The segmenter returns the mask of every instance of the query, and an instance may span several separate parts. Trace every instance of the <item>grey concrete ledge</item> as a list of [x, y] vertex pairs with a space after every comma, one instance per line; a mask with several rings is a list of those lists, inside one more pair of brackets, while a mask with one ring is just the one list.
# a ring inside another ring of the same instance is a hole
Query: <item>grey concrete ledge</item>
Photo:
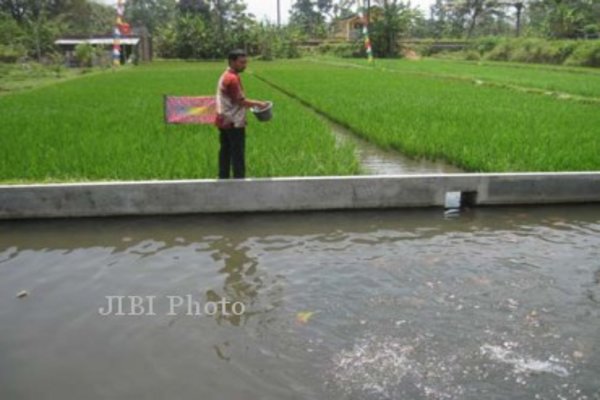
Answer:
[[240, 180], [111, 181], [74, 183], [0, 185], [0, 219], [176, 214], [197, 213], [247, 212], [420, 207], [444, 207], [447, 192], [462, 192], [464, 197], [472, 206], [600, 202], [600, 172], [560, 172], [556, 173], [485, 173], [367, 176], [293, 177], [285, 178], [255, 178]]

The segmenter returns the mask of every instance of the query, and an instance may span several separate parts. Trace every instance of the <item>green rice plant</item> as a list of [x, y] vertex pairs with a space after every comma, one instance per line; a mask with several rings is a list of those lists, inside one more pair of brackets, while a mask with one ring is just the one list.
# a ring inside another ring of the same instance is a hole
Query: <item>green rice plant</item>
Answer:
[[[218, 77], [225, 67], [223, 63], [157, 63], [113, 73], [101, 73], [30, 91], [0, 97], [0, 180], [11, 183], [19, 182], [212, 178], [217, 177], [219, 141], [217, 128], [210, 125], [165, 125], [163, 118], [163, 95], [214, 95]], [[351, 144], [337, 145], [327, 125], [315, 115], [248, 74], [243, 74], [243, 80], [248, 97], [273, 100], [274, 104], [274, 119], [268, 123], [260, 123], [249, 113], [246, 143], [246, 176], [251, 177], [314, 175], [344, 175], [357, 173], [360, 168]]]
[[258, 72], [261, 76], [284, 88], [337, 120], [342, 121], [354, 131], [381, 146], [399, 150], [410, 156], [443, 159], [471, 171], [503, 172], [508, 171], [539, 171], [600, 170], [600, 114], [596, 105], [562, 101], [549, 97], [511, 91], [498, 88], [472, 85], [458, 80], [444, 80], [410, 74], [393, 74], [375, 69], [344, 68], [307, 62], [302, 66], [292, 63], [271, 66], [263, 65]]
[[[436, 76], [442, 79], [463, 79], [475, 82], [479, 80], [504, 85], [515, 85], [527, 88], [537, 89], [588, 97], [600, 98], [600, 71], [592, 68], [572, 68], [556, 66], [484, 61], [480, 62], [434, 59], [430, 57], [416, 61], [412, 60], [392, 60], [376, 59], [373, 68], [397, 71], [401, 73], [410, 74]], [[355, 65], [367, 67], [368, 65], [366, 60], [323, 58], [315, 58], [318, 62]]]

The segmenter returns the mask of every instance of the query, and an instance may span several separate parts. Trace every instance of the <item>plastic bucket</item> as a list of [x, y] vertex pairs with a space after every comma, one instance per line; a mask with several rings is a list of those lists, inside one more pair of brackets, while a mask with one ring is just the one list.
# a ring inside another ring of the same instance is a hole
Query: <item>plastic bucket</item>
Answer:
[[259, 109], [255, 107], [254, 106], [251, 110], [257, 118], [259, 121], [264, 122], [271, 120], [273, 115], [272, 112], [273, 103], [272, 102], [268, 102], [268, 104], [265, 108]]

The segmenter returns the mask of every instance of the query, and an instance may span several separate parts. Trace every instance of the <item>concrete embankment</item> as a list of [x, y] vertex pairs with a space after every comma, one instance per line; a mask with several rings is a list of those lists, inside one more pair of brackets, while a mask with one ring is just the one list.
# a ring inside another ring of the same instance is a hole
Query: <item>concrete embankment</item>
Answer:
[[147, 215], [203, 213], [288, 211], [348, 209], [423, 207], [444, 207], [449, 194], [460, 197], [462, 205], [476, 206], [575, 203], [600, 202], [600, 172], [565, 172], [561, 173], [485, 173], [369, 176], [268, 178], [237, 180], [192, 180], [97, 182], [52, 184], [0, 185], [0, 219], [134, 215]]

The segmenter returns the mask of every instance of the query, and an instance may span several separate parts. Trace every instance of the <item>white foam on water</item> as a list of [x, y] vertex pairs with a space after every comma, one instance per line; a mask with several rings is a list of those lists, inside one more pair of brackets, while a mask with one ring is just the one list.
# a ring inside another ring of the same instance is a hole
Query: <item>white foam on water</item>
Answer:
[[411, 372], [408, 355], [413, 350], [412, 346], [403, 345], [385, 340], [375, 342], [363, 341], [354, 345], [352, 349], [342, 351], [333, 357], [334, 369], [333, 373], [336, 382], [341, 383], [344, 389], [349, 392], [357, 388], [366, 393], [378, 394], [387, 397], [391, 396], [388, 389], [399, 384], [404, 377]]
[[372, 399], [426, 398], [440, 400], [461, 398], [463, 388], [454, 381], [455, 372], [452, 362], [448, 363], [438, 358], [427, 354], [420, 346], [420, 340], [386, 336], [382, 337], [375, 336], [358, 341], [351, 349], [342, 350], [332, 358], [333, 367], [330, 373], [332, 383], [340, 390], [349, 395]]
[[[506, 341], [498, 345], [486, 344], [473, 348], [473, 352], [458, 348], [449, 352], [442, 351], [436, 341], [426, 337], [384, 336], [373, 335], [355, 342], [352, 348], [341, 350], [332, 357], [332, 367], [328, 373], [328, 383], [351, 398], [370, 399], [409, 399], [456, 400], [465, 398], [467, 386], [472, 390], [490, 379], [501, 379], [501, 375], [493, 378], [489, 374], [489, 369], [480, 363], [487, 359], [510, 367], [516, 383], [525, 385], [529, 376], [539, 374], [550, 374], [563, 378], [572, 375], [568, 368], [569, 362], [551, 356], [546, 360], [535, 358], [518, 350], [519, 343]], [[559, 381], [556, 386], [543, 389], [555, 396], [569, 395], [574, 399], [585, 399], [581, 395], [581, 388], [571, 382]]]
[[512, 365], [516, 373], [550, 373], [562, 377], [566, 377], [570, 375], [567, 369], [561, 365], [551, 360], [543, 361], [520, 355], [510, 348], [488, 344], [484, 344], [480, 348], [482, 354], [487, 355], [490, 359], [507, 364]]

